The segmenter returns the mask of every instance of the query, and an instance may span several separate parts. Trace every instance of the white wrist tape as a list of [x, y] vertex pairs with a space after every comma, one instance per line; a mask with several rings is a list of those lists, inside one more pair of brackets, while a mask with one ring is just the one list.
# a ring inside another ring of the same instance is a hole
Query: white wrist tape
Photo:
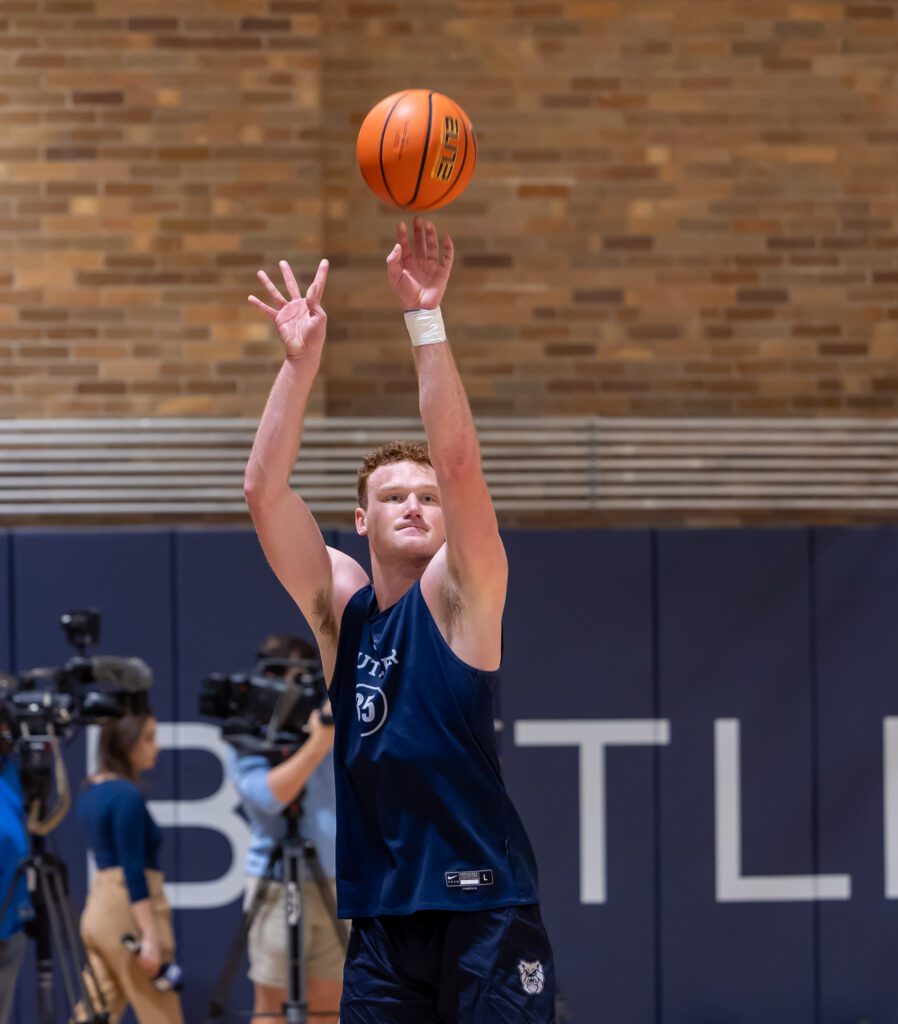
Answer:
[[405, 321], [413, 347], [441, 343], [447, 340], [440, 307], [433, 309], [422, 309], [405, 312]]

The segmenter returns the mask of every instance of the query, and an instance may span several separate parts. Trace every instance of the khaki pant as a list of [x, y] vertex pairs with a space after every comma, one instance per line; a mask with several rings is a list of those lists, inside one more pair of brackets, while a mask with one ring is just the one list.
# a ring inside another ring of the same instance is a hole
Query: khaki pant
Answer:
[[[92, 884], [81, 920], [81, 933], [90, 963], [110, 1014], [111, 1024], [118, 1024], [129, 1004], [140, 1024], [184, 1024], [179, 995], [174, 992], [158, 992], [138, 962], [137, 957], [122, 945], [121, 938], [125, 932], [139, 937], [140, 932], [133, 915], [122, 868], [110, 868], [98, 872]], [[156, 921], [162, 963], [174, 961], [174, 941], [171, 910], [164, 894], [162, 873], [147, 869], [146, 874], [153, 913]], [[95, 996], [95, 990], [88, 974], [88, 990]]]
[[[277, 988], [286, 988], [288, 984], [286, 903], [283, 884], [270, 881], [248, 937], [249, 978], [255, 983]], [[345, 954], [317, 884], [309, 879], [302, 881], [303, 961], [308, 978], [338, 982], [342, 981]], [[260, 878], [247, 876], [244, 903], [244, 911], [250, 907]], [[329, 883], [333, 897], [336, 902], [336, 881], [330, 878]]]

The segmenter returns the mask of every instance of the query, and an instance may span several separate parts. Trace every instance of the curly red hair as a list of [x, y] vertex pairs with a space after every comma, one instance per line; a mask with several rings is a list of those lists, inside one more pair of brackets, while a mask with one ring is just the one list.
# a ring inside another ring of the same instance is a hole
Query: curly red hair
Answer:
[[358, 472], [357, 486], [358, 502], [361, 508], [367, 508], [367, 486], [369, 477], [374, 470], [381, 466], [407, 461], [432, 467], [427, 444], [396, 440], [380, 445], [365, 456]]

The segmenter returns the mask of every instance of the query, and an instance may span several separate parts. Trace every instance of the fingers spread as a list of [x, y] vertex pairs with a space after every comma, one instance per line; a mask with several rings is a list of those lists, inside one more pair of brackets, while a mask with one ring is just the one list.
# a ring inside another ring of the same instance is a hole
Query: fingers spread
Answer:
[[306, 298], [307, 302], [317, 304], [321, 302], [329, 270], [329, 262], [325, 259], [321, 259], [315, 278], [307, 291]]
[[439, 241], [436, 227], [432, 221], [427, 221], [425, 227], [426, 251], [426, 259], [436, 261], [439, 259]]
[[410, 254], [408, 230], [405, 222], [400, 222], [397, 226], [397, 243], [400, 250], [400, 254], [403, 259], [407, 258]]
[[443, 246], [442, 264], [447, 270], [451, 268], [454, 257], [454, 244], [450, 236], [447, 234], [444, 239]]
[[277, 311], [259, 300], [255, 295], [248, 296], [248, 301], [256, 308], [271, 319], [276, 321]]
[[280, 260], [279, 265], [288, 293], [292, 299], [297, 299], [301, 297], [300, 290], [289, 263], [285, 260]]
[[387, 264], [388, 278], [393, 285], [397, 284], [401, 277], [402, 273], [401, 248], [398, 243], [388, 256], [386, 262]]
[[413, 220], [415, 247], [414, 256], [419, 259], [424, 259], [426, 256], [426, 232], [424, 223], [421, 218], [416, 216]]
[[279, 306], [285, 305], [287, 301], [263, 270], [257, 271], [257, 277], [276, 304]]

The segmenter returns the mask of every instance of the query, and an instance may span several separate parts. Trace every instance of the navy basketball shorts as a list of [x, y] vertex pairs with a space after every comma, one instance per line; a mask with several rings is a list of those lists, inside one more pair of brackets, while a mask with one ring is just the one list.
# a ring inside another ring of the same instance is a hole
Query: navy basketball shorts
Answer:
[[340, 1024], [554, 1024], [555, 985], [552, 953], [537, 904], [473, 911], [423, 911], [405, 916], [354, 919], [345, 964]]

